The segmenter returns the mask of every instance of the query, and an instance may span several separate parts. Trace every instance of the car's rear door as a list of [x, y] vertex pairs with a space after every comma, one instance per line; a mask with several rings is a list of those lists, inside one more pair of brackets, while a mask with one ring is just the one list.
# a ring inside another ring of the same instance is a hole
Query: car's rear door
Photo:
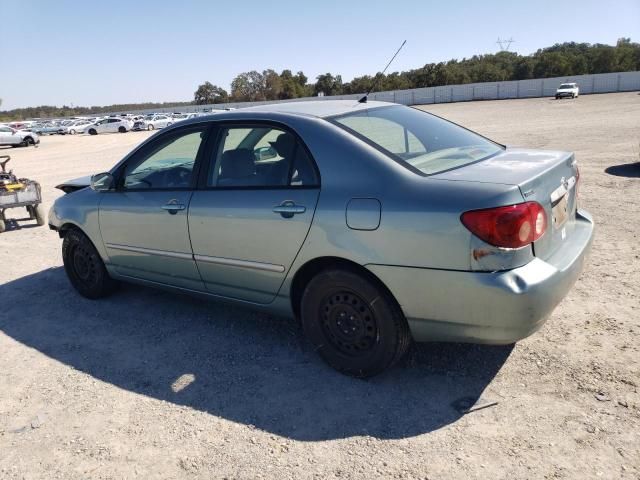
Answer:
[[105, 192], [99, 208], [100, 231], [111, 263], [122, 275], [194, 290], [205, 290], [193, 257], [188, 230], [187, 213], [197, 178], [197, 166], [203, 153], [208, 126], [198, 125], [174, 130], [155, 138], [130, 157], [116, 172], [117, 190], [110, 192]]
[[[217, 130], [217, 142], [209, 160], [203, 163], [198, 190], [194, 191], [189, 210], [189, 227], [194, 257], [207, 290], [216, 295], [263, 304], [269, 303], [274, 299], [310, 228], [320, 190], [320, 179], [312, 157], [301, 140], [285, 127], [262, 123], [245, 124], [221, 124]], [[270, 144], [282, 136], [287, 140], [277, 152]]]

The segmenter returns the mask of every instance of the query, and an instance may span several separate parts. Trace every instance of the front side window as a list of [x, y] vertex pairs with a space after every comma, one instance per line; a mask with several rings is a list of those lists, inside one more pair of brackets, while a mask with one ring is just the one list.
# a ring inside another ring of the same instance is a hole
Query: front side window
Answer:
[[137, 155], [128, 161], [124, 169], [122, 185], [123, 189], [172, 189], [189, 188], [192, 183], [193, 168], [205, 134], [205, 128], [183, 131], [160, 138], [146, 147]]
[[420, 110], [403, 106], [390, 106], [368, 109], [334, 117], [329, 120], [418, 173], [425, 175], [431, 175], [479, 161], [501, 152], [503, 147], [459, 126]]
[[210, 171], [207, 185], [211, 187], [257, 187], [318, 186], [318, 179], [313, 161], [300, 141], [291, 133], [281, 129], [268, 126], [257, 126], [255, 127], [231, 127], [222, 129], [218, 148], [213, 163], [214, 168]]

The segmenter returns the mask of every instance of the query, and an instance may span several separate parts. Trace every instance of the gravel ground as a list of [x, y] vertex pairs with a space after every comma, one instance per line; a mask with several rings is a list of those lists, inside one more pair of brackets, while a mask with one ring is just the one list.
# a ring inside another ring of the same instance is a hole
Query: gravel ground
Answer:
[[[426, 109], [509, 145], [574, 150], [581, 165], [580, 203], [594, 215], [598, 229], [590, 260], [578, 283], [540, 332], [510, 348], [433, 344], [415, 347], [404, 364], [368, 382], [344, 377], [325, 366], [304, 341], [298, 326], [282, 318], [129, 285], [107, 300], [91, 302], [74, 294], [61, 268], [60, 241], [55, 233], [24, 220], [0, 237], [0, 479], [45, 478], [444, 478], [640, 478], [640, 349], [640, 254], [639, 243], [640, 171], [640, 153], [640, 96], [636, 93], [583, 96], [575, 100], [536, 99], [432, 105]], [[40, 180], [47, 208], [59, 192], [53, 188], [57, 182], [106, 169], [145, 137], [146, 133], [44, 138], [39, 149], [0, 149], [14, 157], [11, 164], [18, 174]], [[488, 407], [464, 415], [464, 402], [478, 399]]]

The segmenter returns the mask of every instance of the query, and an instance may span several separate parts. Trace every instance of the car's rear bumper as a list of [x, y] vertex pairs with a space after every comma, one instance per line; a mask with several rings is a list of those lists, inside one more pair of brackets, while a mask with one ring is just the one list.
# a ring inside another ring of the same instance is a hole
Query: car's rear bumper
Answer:
[[512, 270], [495, 272], [465, 272], [379, 265], [367, 266], [389, 289], [399, 303], [409, 323], [415, 341], [452, 341], [476, 343], [501, 344], [512, 343], [528, 336], [540, 328], [553, 310], [566, 295], [580, 274], [593, 239], [594, 224], [589, 214], [578, 210], [575, 230], [569, 241], [547, 260], [535, 259], [526, 265]]

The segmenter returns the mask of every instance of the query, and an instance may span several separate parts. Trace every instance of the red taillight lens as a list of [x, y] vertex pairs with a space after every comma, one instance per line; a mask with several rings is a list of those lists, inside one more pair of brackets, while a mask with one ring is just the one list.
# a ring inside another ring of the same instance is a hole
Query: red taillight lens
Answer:
[[542, 205], [536, 202], [528, 202], [520, 204], [465, 212], [461, 217], [462, 224], [474, 234], [486, 242], [495, 246], [509, 248], [518, 248], [529, 244], [540, 238], [546, 230], [547, 224], [546, 214]]

